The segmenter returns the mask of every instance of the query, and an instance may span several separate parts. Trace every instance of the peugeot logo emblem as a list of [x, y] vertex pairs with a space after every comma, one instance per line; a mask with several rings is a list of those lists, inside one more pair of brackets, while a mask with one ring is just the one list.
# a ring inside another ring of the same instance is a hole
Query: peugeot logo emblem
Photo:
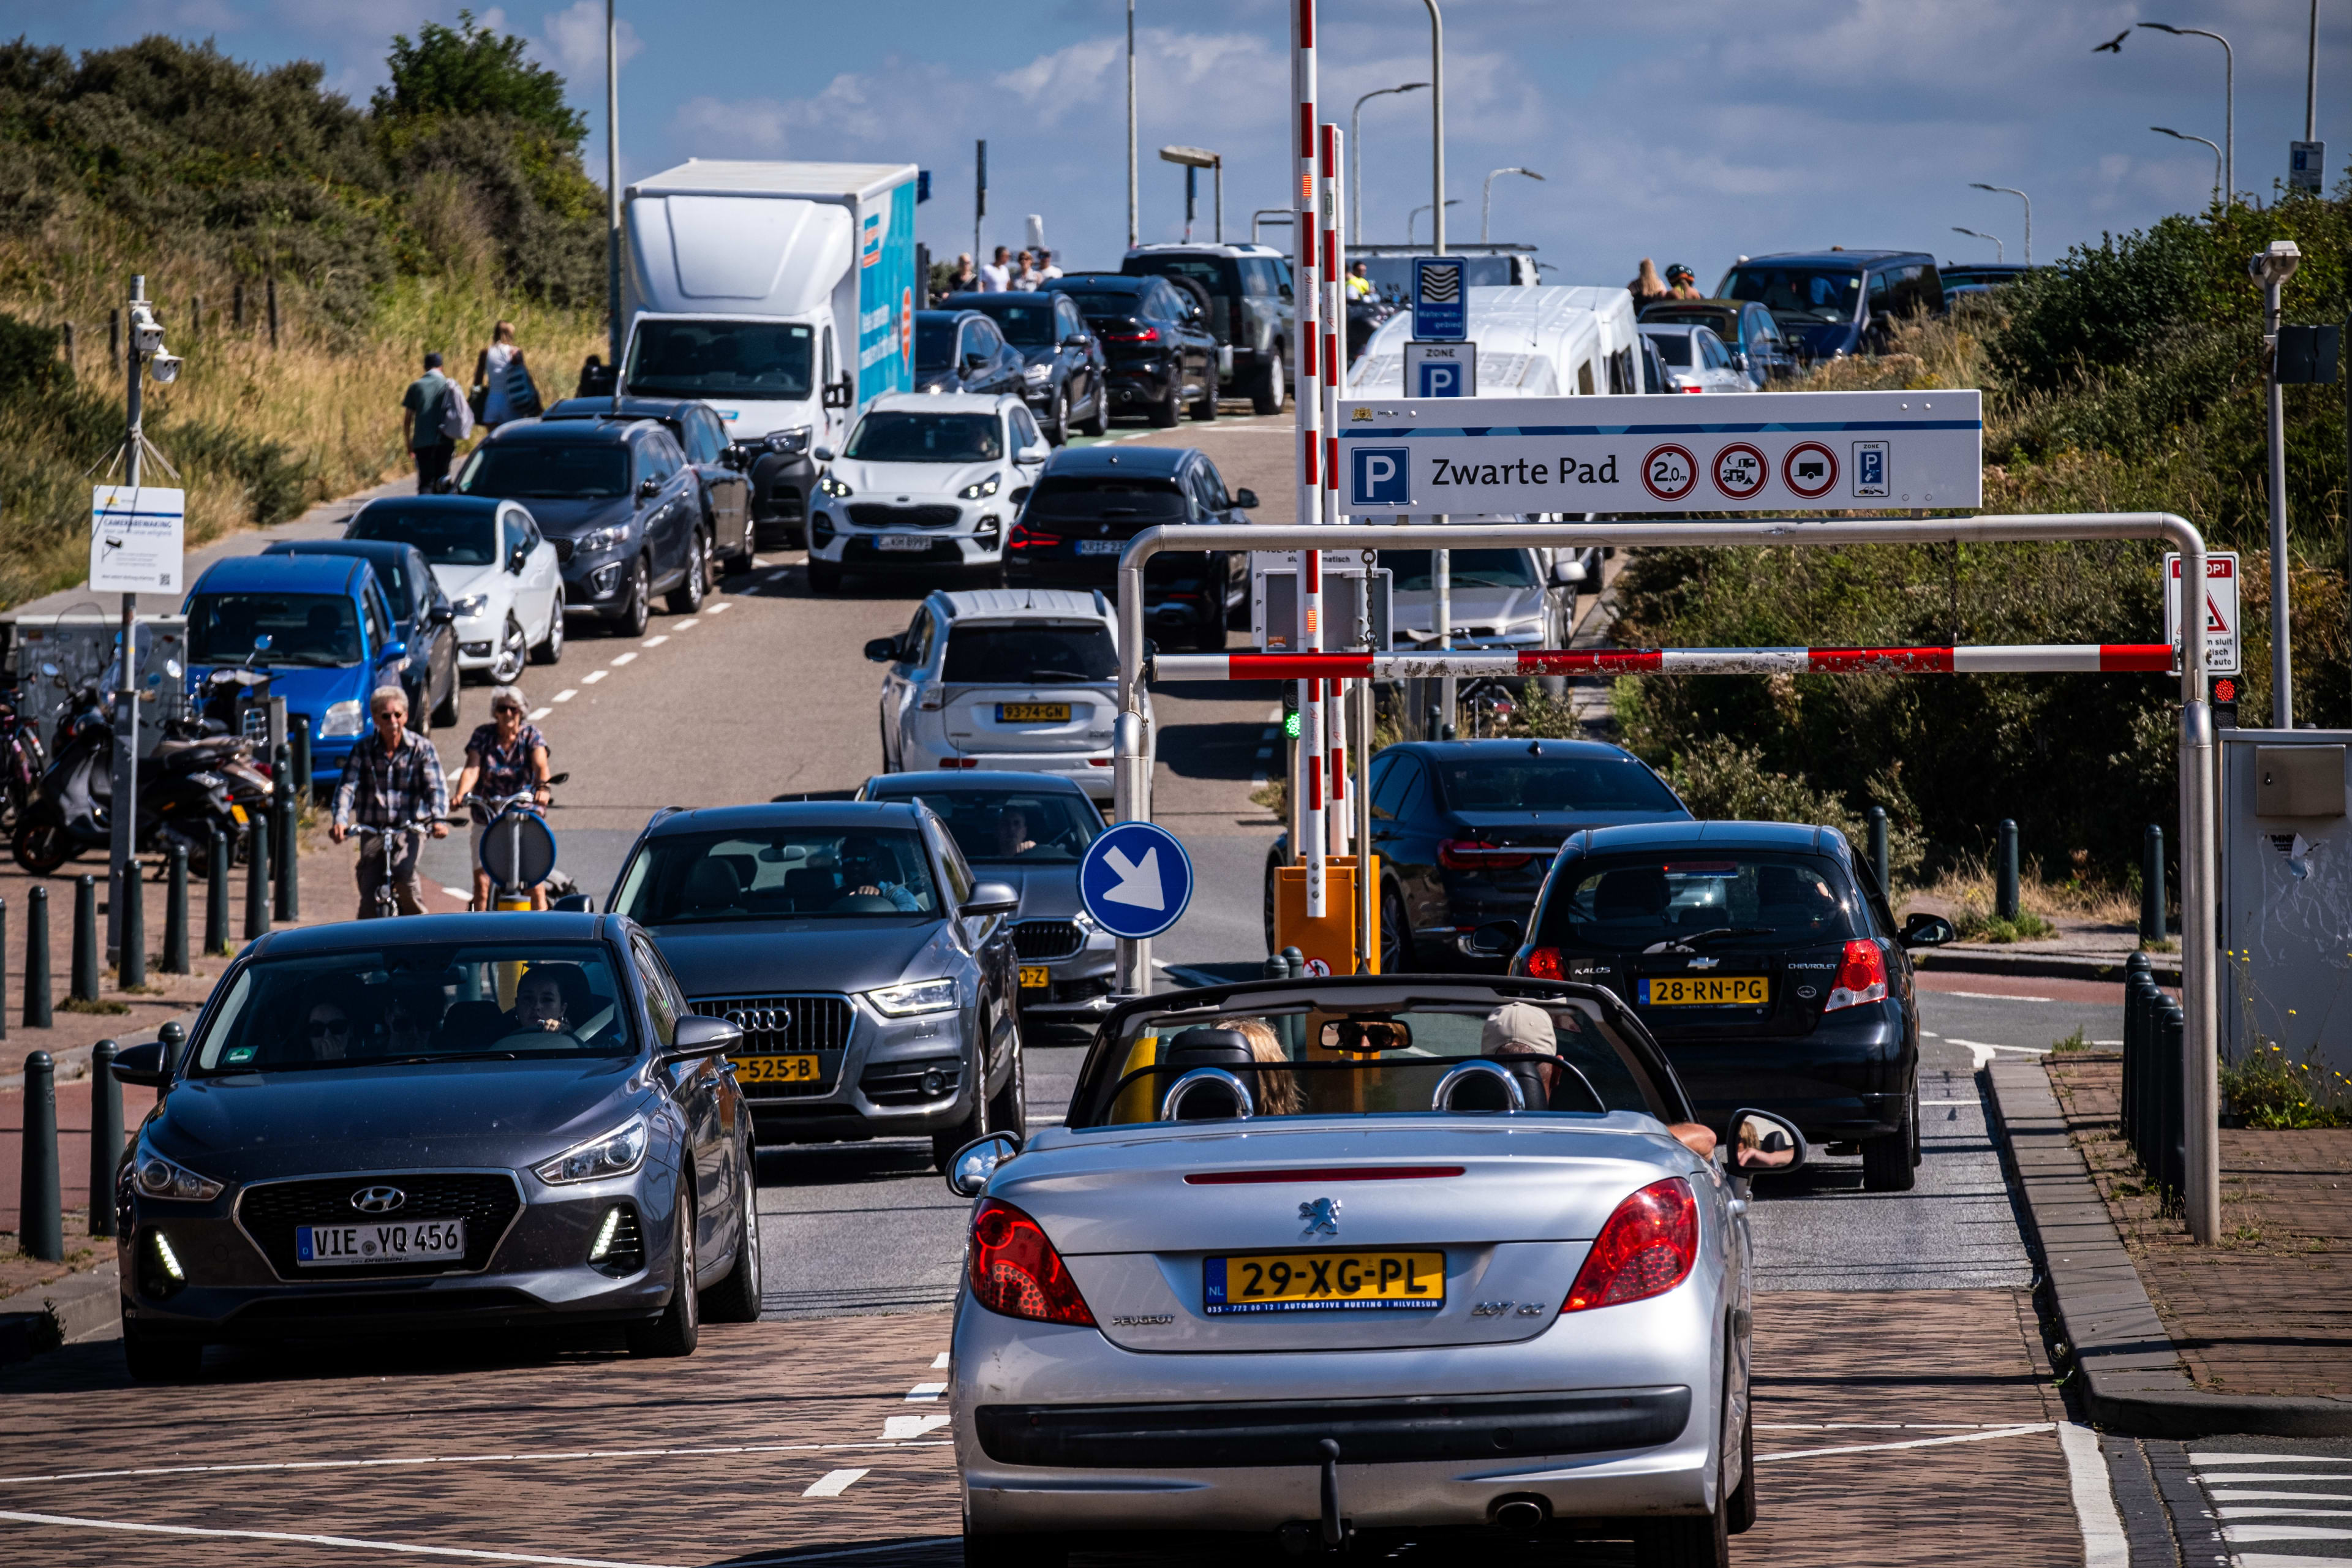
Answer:
[[380, 1185], [360, 1190], [352, 1194], [350, 1201], [353, 1208], [363, 1213], [379, 1214], [393, 1212], [402, 1207], [407, 1199], [405, 1194], [396, 1187]]
[[747, 1033], [783, 1034], [792, 1028], [793, 1016], [791, 1009], [782, 1007], [738, 1009], [729, 1012], [726, 1016]]
[[1336, 1236], [1339, 1232], [1338, 1212], [1341, 1206], [1341, 1199], [1325, 1197], [1299, 1203], [1298, 1216], [1306, 1224], [1302, 1235], [1310, 1236], [1318, 1234]]

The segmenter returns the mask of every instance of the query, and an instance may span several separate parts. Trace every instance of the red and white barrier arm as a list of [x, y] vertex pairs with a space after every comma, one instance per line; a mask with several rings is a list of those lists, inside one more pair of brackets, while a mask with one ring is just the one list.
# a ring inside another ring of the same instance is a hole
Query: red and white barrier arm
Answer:
[[1347, 653], [1160, 655], [1151, 663], [1154, 679], [1165, 680], [1372, 679], [1552, 676], [1665, 672], [1716, 673], [2169, 673], [2175, 668], [2175, 649], [2165, 644], [1958, 646], [1933, 647], [1790, 647], [1482, 651], [1389, 654]]

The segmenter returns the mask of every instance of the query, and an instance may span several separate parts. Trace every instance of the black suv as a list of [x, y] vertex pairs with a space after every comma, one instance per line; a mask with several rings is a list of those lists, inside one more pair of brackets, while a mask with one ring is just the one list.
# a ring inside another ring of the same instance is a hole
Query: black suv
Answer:
[[740, 1048], [731, 1054], [761, 1145], [929, 1135], [940, 1169], [961, 1145], [993, 1130], [1024, 1134], [1025, 1105], [1013, 919], [1021, 895], [1002, 882], [980, 882], [938, 816], [920, 802], [800, 802], [656, 812], [628, 854], [611, 896], [611, 908], [646, 927], [697, 1013], [729, 1018], [744, 1030]]
[[1208, 327], [1208, 310], [1191, 290], [1164, 279], [1097, 273], [1067, 275], [1049, 281], [1040, 289], [1069, 295], [1105, 349], [1114, 405], [1121, 409], [1140, 408], [1156, 426], [1173, 427], [1188, 406], [1194, 419], [1212, 420], [1217, 416], [1219, 344]]
[[1181, 278], [1198, 286], [1209, 298], [1208, 324], [1220, 347], [1220, 381], [1229, 395], [1249, 397], [1255, 414], [1276, 414], [1284, 407], [1289, 373], [1288, 340], [1293, 298], [1289, 258], [1265, 245], [1165, 243], [1141, 246], [1126, 253], [1120, 270], [1129, 276]]
[[562, 400], [541, 416], [544, 419], [652, 420], [660, 424], [675, 439], [699, 479], [705, 522], [713, 558], [727, 571], [750, 570], [757, 546], [746, 472], [764, 448], [730, 443], [719, 412], [702, 401], [625, 397], [619, 400], [590, 397]]
[[1849, 354], [1882, 353], [1891, 341], [1894, 324], [1903, 316], [1944, 314], [1946, 302], [1937, 264], [1928, 254], [1894, 251], [1852, 251], [1833, 247], [1828, 252], [1780, 254], [1749, 258], [1728, 269], [1714, 295], [1720, 300], [1760, 302], [1771, 312], [1781, 332], [1801, 359], [1811, 363]]
[[1022, 394], [1053, 446], [1066, 445], [1075, 426], [1086, 435], [1099, 437], [1108, 433], [1109, 395], [1107, 384], [1108, 362], [1099, 342], [1068, 296], [1046, 292], [952, 293], [941, 301], [942, 310], [977, 312], [988, 317], [1025, 361]]
[[1026, 361], [1019, 351], [1009, 344], [994, 321], [979, 310], [965, 309], [939, 309], [915, 312], [914, 392], [1004, 394], [1022, 395], [1025, 385]]
[[[1171, 523], [1244, 524], [1259, 499], [1246, 488], [1229, 494], [1213, 463], [1197, 448], [1115, 445], [1060, 449], [1047, 459], [1006, 540], [1007, 584], [1109, 588], [1127, 542], [1146, 528]], [[1145, 571], [1145, 623], [1151, 635], [1165, 645], [1207, 651], [1223, 649], [1228, 624], [1236, 609], [1245, 615], [1250, 589], [1248, 542], [1238, 538], [1230, 552], [1165, 552], [1152, 557]]]

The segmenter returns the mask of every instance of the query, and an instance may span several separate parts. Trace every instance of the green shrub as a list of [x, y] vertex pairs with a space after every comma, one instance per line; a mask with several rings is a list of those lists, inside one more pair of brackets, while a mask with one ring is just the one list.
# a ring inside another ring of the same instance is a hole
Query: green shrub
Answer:
[[2352, 1126], [2352, 1081], [2315, 1060], [2315, 1045], [2299, 1061], [2290, 1058], [2279, 1046], [2264, 1042], [2238, 1060], [2221, 1063], [2219, 1083], [2229, 1111], [2243, 1126], [2265, 1131]]

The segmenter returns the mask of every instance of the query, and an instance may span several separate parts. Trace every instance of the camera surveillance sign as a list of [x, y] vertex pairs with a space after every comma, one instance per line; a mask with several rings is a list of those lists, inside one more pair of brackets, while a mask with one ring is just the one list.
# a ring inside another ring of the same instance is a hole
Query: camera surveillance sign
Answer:
[[93, 487], [89, 552], [89, 589], [93, 591], [180, 595], [184, 538], [184, 490], [177, 489], [103, 485]]
[[1347, 485], [1342, 509], [1355, 514], [1595, 512], [1612, 514], [1976, 508], [1981, 504], [1981, 413], [1977, 391], [1791, 393], [1709, 399], [1701, 410], [1677, 397], [1638, 395], [1341, 401], [1339, 437]]

